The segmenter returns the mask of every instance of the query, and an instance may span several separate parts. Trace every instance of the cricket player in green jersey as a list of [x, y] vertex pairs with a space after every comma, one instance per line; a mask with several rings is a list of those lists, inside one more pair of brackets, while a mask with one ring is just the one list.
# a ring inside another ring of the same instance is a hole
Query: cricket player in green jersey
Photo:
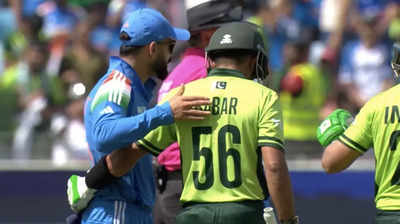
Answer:
[[[241, 224], [245, 223], [258, 224], [265, 224], [263, 216], [263, 201], [270, 195], [281, 224], [292, 224], [300, 222], [295, 214], [293, 194], [288, 170], [284, 155], [283, 128], [281, 111], [277, 94], [272, 90], [252, 80], [255, 79], [264, 80], [268, 73], [267, 58], [262, 37], [251, 23], [236, 23], [224, 24], [214, 33], [206, 50], [209, 71], [207, 77], [186, 84], [184, 95], [189, 97], [199, 94], [211, 99], [211, 104], [194, 108], [193, 110], [209, 111], [210, 115], [199, 121], [183, 121], [177, 120], [174, 124], [162, 126], [154, 130], [129, 148], [121, 150], [118, 154], [114, 153], [109, 154], [106, 159], [108, 169], [111, 175], [119, 177], [131, 169], [139, 158], [148, 152], [156, 156], [172, 143], [177, 141], [181, 147], [182, 175], [184, 184], [181, 199], [184, 209], [177, 217], [176, 224]], [[181, 90], [177, 88], [170, 91], [160, 103], [164, 102]], [[94, 175], [96, 166], [85, 176], [91, 175], [101, 183], [102, 175]]]
[[[284, 157], [282, 122], [281, 111], [277, 94], [270, 89], [252, 80], [254, 78], [263, 78], [267, 75], [262, 71], [266, 66], [266, 57], [262, 38], [254, 27], [247, 23], [231, 23], [220, 28], [214, 33], [206, 50], [210, 70], [207, 77], [185, 85], [185, 94], [192, 95], [198, 94], [211, 98], [211, 105], [197, 108], [201, 110], [210, 111], [212, 115], [201, 121], [191, 122], [177, 122], [172, 125], [162, 126], [150, 133], [143, 139], [136, 142], [139, 147], [157, 155], [170, 144], [177, 140], [181, 148], [183, 180], [184, 185], [181, 200], [185, 208], [177, 217], [177, 224], [190, 223], [208, 223], [212, 224], [227, 223], [264, 223], [262, 215], [262, 202], [267, 196], [267, 186], [273, 202], [277, 210], [279, 219], [284, 223], [298, 223], [294, 213], [293, 195], [287, 167]], [[174, 95], [177, 90], [173, 90], [166, 96], [165, 100]], [[263, 172], [262, 162], [264, 162], [266, 179]]]
[[[322, 157], [322, 165], [327, 173], [334, 173], [342, 171], [351, 165], [355, 160], [369, 149], [373, 147], [376, 162], [375, 179], [375, 201], [377, 210], [376, 219], [376, 224], [400, 224], [400, 148], [399, 144], [400, 138], [400, 85], [397, 85], [379, 94], [365, 104], [347, 129], [347, 121], [350, 115], [347, 111], [341, 110], [335, 111], [322, 122], [317, 131], [317, 135], [322, 145], [327, 146]], [[394, 44], [393, 48], [392, 67], [397, 77], [400, 70], [400, 44]]]

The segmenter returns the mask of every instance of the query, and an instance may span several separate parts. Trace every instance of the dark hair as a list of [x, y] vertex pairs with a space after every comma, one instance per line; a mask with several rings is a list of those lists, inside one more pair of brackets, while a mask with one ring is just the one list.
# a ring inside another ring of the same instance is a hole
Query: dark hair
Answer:
[[[143, 46], [135, 46], [123, 45], [123, 43], [120, 47], [120, 56], [123, 56], [136, 55]], [[131, 39], [127, 33], [125, 32], [121, 32], [119, 37], [121, 41], [129, 41]]]
[[244, 60], [250, 56], [256, 56], [257, 54], [257, 52], [256, 51], [241, 49], [231, 49], [229, 50], [220, 50], [212, 51], [208, 53], [208, 57], [213, 61], [217, 63], [218, 63], [218, 59], [222, 58], [226, 58], [234, 60], [236, 63], [241, 64]]

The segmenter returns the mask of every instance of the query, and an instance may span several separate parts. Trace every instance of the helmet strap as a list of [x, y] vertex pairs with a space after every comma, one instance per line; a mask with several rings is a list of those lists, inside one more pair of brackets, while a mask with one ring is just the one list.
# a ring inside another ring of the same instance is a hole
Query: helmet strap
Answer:
[[395, 74], [395, 78], [399, 78], [400, 76], [400, 66], [393, 63], [391, 63], [392, 70], [393, 70]]
[[257, 46], [258, 48], [256, 62], [256, 78], [259, 83], [264, 84], [265, 82], [265, 80], [268, 75], [268, 64], [266, 58], [267, 57], [265, 52], [262, 48], [261, 46]]

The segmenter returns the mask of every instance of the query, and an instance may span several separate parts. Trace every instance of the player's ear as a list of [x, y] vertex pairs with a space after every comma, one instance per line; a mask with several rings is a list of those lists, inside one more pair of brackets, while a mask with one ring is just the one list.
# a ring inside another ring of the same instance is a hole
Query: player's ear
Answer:
[[147, 51], [149, 56], [151, 57], [156, 54], [157, 48], [157, 43], [154, 41], [153, 41], [149, 44], [148, 45]]
[[207, 55], [207, 51], [206, 53], [205, 58], [205, 66], [207, 70], [207, 74], [214, 68], [216, 67], [215, 62], [211, 60], [211, 58]]
[[208, 60], [208, 66], [210, 69], [214, 69], [216, 67], [216, 63], [212, 60], [210, 58], [206, 59]]

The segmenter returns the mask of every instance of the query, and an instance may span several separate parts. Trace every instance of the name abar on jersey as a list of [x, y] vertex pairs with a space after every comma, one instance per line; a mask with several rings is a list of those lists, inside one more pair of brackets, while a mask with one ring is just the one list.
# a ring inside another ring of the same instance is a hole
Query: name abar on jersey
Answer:
[[194, 107], [193, 109], [205, 111], [210, 111], [212, 115], [218, 115], [222, 114], [235, 115], [237, 114], [237, 110], [236, 107], [238, 103], [238, 99], [235, 97], [215, 97], [217, 96], [213, 97], [212, 96], [211, 105], [202, 106]]

